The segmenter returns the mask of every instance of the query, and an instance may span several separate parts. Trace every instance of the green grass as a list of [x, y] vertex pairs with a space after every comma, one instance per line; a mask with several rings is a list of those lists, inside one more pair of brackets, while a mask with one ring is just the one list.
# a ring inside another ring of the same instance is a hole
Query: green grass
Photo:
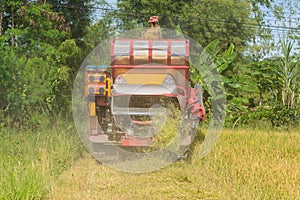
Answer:
[[53, 126], [41, 127], [34, 131], [8, 130], [7, 128], [0, 130], [0, 200], [31, 199], [43, 199], [45, 196], [51, 189], [53, 182], [57, 176], [70, 167], [77, 159], [82, 151], [82, 146], [78, 138], [76, 131], [70, 123], [65, 124], [61, 121], [57, 121]]
[[300, 135], [299, 130], [288, 132], [273, 131], [235, 130], [225, 129], [216, 146], [208, 156], [203, 159], [199, 159], [195, 154], [190, 162], [184, 161], [179, 161], [170, 165], [164, 169], [149, 173], [135, 174], [120, 172], [99, 164], [89, 156], [81, 159], [69, 170], [65, 172], [56, 182], [51, 193], [47, 198], [52, 199], [145, 199], [238, 199], [300, 199], [300, 169], [299, 165], [300, 161]]

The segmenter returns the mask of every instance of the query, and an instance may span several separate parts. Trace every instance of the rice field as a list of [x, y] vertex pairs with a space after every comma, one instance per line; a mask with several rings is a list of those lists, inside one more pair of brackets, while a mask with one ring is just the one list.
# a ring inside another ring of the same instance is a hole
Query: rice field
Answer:
[[164, 169], [149, 173], [133, 174], [121, 172], [100, 164], [87, 154], [76, 162], [76, 164], [59, 176], [52, 186], [47, 199], [139, 199], [300, 199], [300, 133], [298, 129], [291, 131], [267, 131], [246, 129], [242, 130], [234, 130], [226, 129], [223, 132], [216, 146], [213, 150], [207, 157], [200, 159], [194, 154], [191, 161], [182, 160], [174, 163]]

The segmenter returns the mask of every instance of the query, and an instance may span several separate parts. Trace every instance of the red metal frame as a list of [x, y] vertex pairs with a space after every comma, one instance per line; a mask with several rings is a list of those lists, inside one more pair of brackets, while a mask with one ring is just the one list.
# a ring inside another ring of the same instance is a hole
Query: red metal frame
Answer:
[[[185, 77], [187, 81], [189, 78], [189, 51], [190, 47], [189, 40], [171, 39], [158, 39], [160, 40], [154, 39], [113, 39], [110, 46], [111, 67], [112, 71], [112, 75], [113, 81], [116, 77], [115, 70], [117, 68], [131, 69], [135, 68], [154, 69], [185, 69]], [[130, 59], [129, 65], [116, 65], [115, 53], [114, 49], [114, 45], [116, 41], [129, 41], [130, 49], [129, 55]], [[153, 48], [153, 41], [167, 42], [167, 65], [151, 65], [149, 64], [152, 64]], [[139, 65], [134, 65], [134, 42], [136, 41], [147, 41], [148, 43], [148, 57], [149, 65]], [[171, 65], [171, 53], [172, 42], [177, 42], [175, 41], [179, 41], [181, 42], [185, 41], [186, 45], [185, 64], [186, 65]]]
[[171, 40], [168, 40], [167, 56], [167, 64], [170, 65], [171, 63]]
[[186, 60], [185, 58], [186, 62], [186, 65], [189, 65], [189, 59], [190, 49], [190, 45], [189, 40], [186, 40], [186, 44], [187, 42], [186, 46], [186, 50], [187, 54], [186, 55]]
[[111, 67], [112, 69], [119, 68], [130, 68], [128, 69], [136, 68], [145, 69], [143, 68], [147, 69], [145, 68], [153, 69], [151, 68], [158, 69], [189, 69], [189, 66], [183, 65], [112, 65]]
[[133, 48], [134, 44], [134, 40], [130, 40], [130, 64], [133, 65], [134, 61], [133, 57], [134, 57], [133, 53], [134, 54]]
[[170, 65], [171, 63], [171, 52], [172, 42], [180, 41], [181, 42], [185, 41], [186, 45], [186, 51], [185, 58], [186, 62], [185, 65], [189, 65], [189, 56], [190, 52], [189, 51], [190, 47], [189, 40], [170, 39], [166, 40], [167, 39], [161, 39], [157, 40], [153, 39], [113, 39], [110, 46], [111, 50], [110, 51], [111, 61], [112, 61], [111, 65], [114, 66], [115, 64], [115, 58], [114, 45], [116, 41], [129, 41], [130, 45], [130, 50], [129, 54], [130, 58], [130, 65], [134, 65], [133, 63], [134, 51], [133, 53], [134, 48], [133, 48], [135, 40], [136, 41], [146, 41], [148, 42], [149, 58], [149, 64], [153, 63], [152, 62], [152, 59], [153, 41], [167, 42], [167, 64]]
[[204, 106], [199, 103], [198, 100], [196, 93], [194, 88], [191, 88], [190, 91], [190, 95], [188, 99], [188, 107], [190, 110], [193, 117], [198, 118], [199, 118], [202, 123], [206, 118], [205, 110]]
[[110, 45], [110, 53], [111, 61], [112, 61], [111, 65], [115, 65], [115, 61], [114, 57], [115, 59], [114, 48], [115, 39], [113, 39]]
[[149, 59], [148, 57], [149, 63], [152, 63], [152, 46], [153, 48], [152, 44], [152, 40], [149, 40], [149, 47], [148, 51]]
[[[177, 94], [160, 94], [158, 95], [152, 94], [150, 95], [143, 95], [146, 96], [162, 96], [173, 97], [177, 97]], [[127, 94], [121, 94], [115, 93], [114, 96], [130, 96]], [[134, 95], [129, 95], [132, 96]]]

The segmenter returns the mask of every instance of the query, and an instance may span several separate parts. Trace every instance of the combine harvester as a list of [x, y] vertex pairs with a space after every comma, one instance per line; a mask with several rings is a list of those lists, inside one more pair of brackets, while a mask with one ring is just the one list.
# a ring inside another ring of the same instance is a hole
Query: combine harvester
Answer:
[[203, 104], [201, 88], [191, 88], [189, 84], [189, 40], [185, 39], [163, 39], [161, 34], [157, 16], [152, 16], [149, 21], [150, 26], [140, 39], [112, 39], [110, 47], [111, 66], [86, 66], [85, 73], [85, 94], [88, 99], [90, 136], [89, 138], [94, 147], [94, 151], [102, 153], [101, 146], [112, 145], [118, 145], [122, 147], [150, 147], [156, 134], [151, 127], [153, 124], [153, 115], [161, 113], [165, 108], [178, 109], [182, 114], [182, 119], [192, 121], [196, 128], [199, 122], [205, 121], [205, 110]]

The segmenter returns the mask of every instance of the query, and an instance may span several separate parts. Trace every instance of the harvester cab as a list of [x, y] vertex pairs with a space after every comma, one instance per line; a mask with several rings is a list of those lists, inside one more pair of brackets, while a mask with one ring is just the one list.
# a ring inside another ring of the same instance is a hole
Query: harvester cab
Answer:
[[188, 39], [162, 39], [161, 32], [158, 21], [158, 16], [152, 16], [149, 21], [150, 26], [145, 33], [143, 38], [137, 39], [112, 39], [110, 46], [111, 66], [87, 66], [85, 75], [86, 83], [85, 93], [88, 100], [89, 113], [90, 141], [94, 144], [110, 144], [133, 147], [142, 146], [150, 146], [153, 139], [157, 133], [150, 131], [152, 123], [152, 116], [160, 112], [164, 108], [172, 106], [177, 109], [182, 113], [183, 119], [192, 120], [197, 123], [205, 120], [205, 110], [203, 105], [201, 88], [190, 88], [189, 83], [189, 51], [190, 45]]

